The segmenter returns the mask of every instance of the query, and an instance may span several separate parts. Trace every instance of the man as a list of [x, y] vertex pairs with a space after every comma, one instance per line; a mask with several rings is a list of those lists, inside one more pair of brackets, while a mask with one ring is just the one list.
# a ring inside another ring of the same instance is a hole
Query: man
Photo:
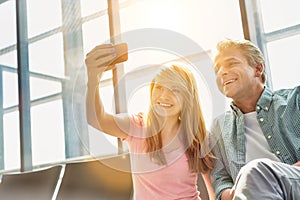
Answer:
[[213, 186], [216, 194], [216, 198], [224, 200], [231, 199], [270, 199], [274, 200], [279, 199], [300, 199], [300, 86], [290, 89], [286, 89], [273, 92], [265, 86], [266, 79], [264, 58], [261, 52], [254, 44], [249, 41], [236, 41], [228, 39], [218, 43], [217, 48], [217, 53], [214, 61], [216, 80], [219, 90], [227, 97], [232, 99], [231, 109], [215, 120], [212, 126], [211, 134], [212, 132], [211, 143], [213, 152], [216, 157], [215, 167], [212, 172]]

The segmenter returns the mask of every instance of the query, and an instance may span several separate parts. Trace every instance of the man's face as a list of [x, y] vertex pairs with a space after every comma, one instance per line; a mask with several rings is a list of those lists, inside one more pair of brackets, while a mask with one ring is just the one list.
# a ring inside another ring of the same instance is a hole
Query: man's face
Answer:
[[248, 92], [255, 86], [256, 76], [255, 72], [255, 68], [250, 66], [247, 61], [246, 57], [241, 53], [241, 51], [236, 48], [229, 48], [217, 55], [215, 59], [215, 70], [216, 80], [219, 90], [226, 96], [233, 99], [235, 101], [239, 100], [246, 97]]

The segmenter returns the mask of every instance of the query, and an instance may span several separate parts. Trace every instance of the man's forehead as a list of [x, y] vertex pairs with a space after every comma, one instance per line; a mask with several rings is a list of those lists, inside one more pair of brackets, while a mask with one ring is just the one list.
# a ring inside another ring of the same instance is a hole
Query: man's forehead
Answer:
[[219, 66], [220, 64], [225, 63], [236, 61], [241, 61], [241, 62], [245, 60], [245, 58], [241, 52], [236, 49], [227, 49], [229, 50], [225, 50], [220, 53], [216, 55], [215, 60], [214, 59], [215, 66]]

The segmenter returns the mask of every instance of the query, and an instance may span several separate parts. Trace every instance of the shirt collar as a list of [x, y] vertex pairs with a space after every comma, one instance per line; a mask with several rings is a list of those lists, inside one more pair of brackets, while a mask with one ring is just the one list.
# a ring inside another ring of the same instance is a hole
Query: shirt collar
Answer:
[[[265, 87], [263, 92], [257, 103], [256, 108], [256, 112], [259, 113], [263, 108], [263, 110], [268, 111], [272, 102], [274, 93], [269, 89], [270, 88]], [[239, 116], [243, 114], [237, 106], [235, 106], [233, 102], [231, 102], [230, 106], [234, 113], [234, 114]]]
[[266, 111], [268, 111], [272, 102], [274, 93], [268, 88], [266, 86], [262, 94], [257, 103], [256, 107], [256, 111], [259, 113], [262, 109]]
[[230, 106], [233, 112], [236, 116], [239, 116], [243, 114], [239, 108], [235, 105], [233, 104], [235, 103], [231, 102]]

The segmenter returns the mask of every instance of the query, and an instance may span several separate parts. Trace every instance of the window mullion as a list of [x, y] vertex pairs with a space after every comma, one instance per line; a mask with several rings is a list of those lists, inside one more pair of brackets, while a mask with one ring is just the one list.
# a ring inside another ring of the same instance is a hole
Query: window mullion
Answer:
[[30, 100], [30, 88], [29, 77], [28, 44], [28, 38], [27, 15], [27, 7], [26, 0], [17, 0], [16, 5], [17, 43], [18, 67], [18, 82], [19, 104], [20, 131], [20, 147], [21, 167], [20, 171], [28, 171], [32, 169], [32, 156], [31, 133], [31, 123]]
[[62, 0], [62, 10], [63, 28], [62, 26], [64, 44], [65, 74], [66, 78], [62, 83], [63, 108], [64, 118], [65, 146], [65, 152], [66, 158], [71, 158], [86, 155], [89, 149], [88, 126], [85, 117], [85, 102], [83, 98], [83, 91], [79, 91], [85, 88], [85, 69], [83, 65], [83, 46], [81, 22], [80, 0]]
[[[240, 0], [240, 5], [244, 5], [245, 6], [246, 16], [242, 17], [243, 21], [243, 25], [244, 27], [246, 23], [248, 27], [249, 28], [243, 29], [249, 31], [249, 34], [248, 32], [250, 38], [245, 38], [249, 39], [258, 46], [264, 55], [265, 59], [265, 68], [267, 76], [266, 85], [271, 88], [273, 88], [271, 73], [269, 63], [267, 47], [267, 43], [264, 30], [262, 16], [261, 11], [260, 4], [258, 0], [246, 1], [248, 0]], [[242, 11], [243, 11], [241, 8], [241, 14], [243, 15]]]
[[[114, 67], [112, 71], [113, 75], [114, 95], [116, 113], [123, 113], [127, 112], [127, 104], [125, 86], [125, 80], [120, 78], [124, 75], [124, 65], [120, 62], [115, 69]], [[107, 0], [108, 8], [109, 23], [110, 33], [110, 39], [112, 44], [117, 44], [121, 42], [121, 34], [120, 21], [119, 8], [119, 4], [118, 0]], [[118, 152], [119, 154], [123, 152], [123, 146], [122, 142], [119, 137], [118, 140]]]
[[0, 66], [0, 95], [1, 93], [0, 98], [0, 170], [3, 170], [4, 168], [4, 129], [3, 125], [4, 115], [3, 100], [3, 70]]

